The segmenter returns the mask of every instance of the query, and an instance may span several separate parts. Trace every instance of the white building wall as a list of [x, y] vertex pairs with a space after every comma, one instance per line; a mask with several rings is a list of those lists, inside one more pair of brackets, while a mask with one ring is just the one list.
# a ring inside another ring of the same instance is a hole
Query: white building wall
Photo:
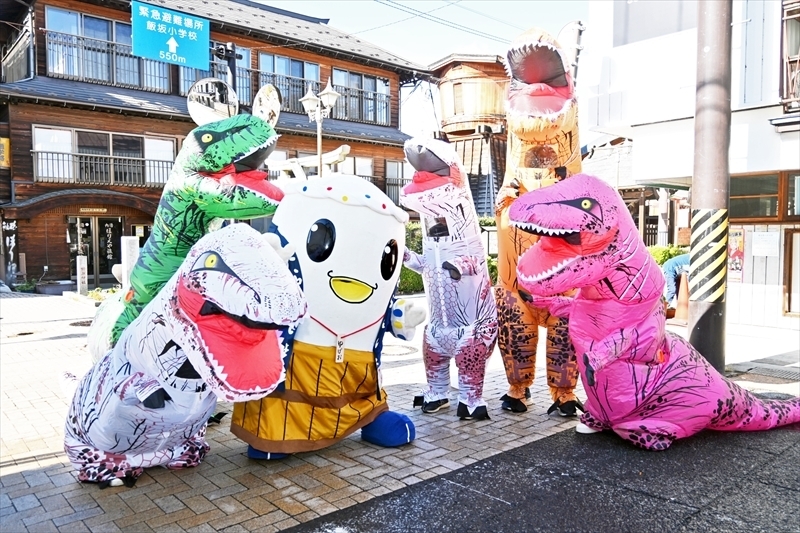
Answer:
[[[589, 16], [583, 38], [584, 50], [581, 56], [581, 83], [578, 88], [583, 127], [594, 134], [581, 134], [582, 138], [590, 138], [599, 132], [633, 139], [633, 177], [636, 182], [666, 183], [687, 187], [691, 184], [694, 160], [694, 127], [697, 29], [689, 29], [613, 48], [614, 0], [593, 1], [589, 5]], [[736, 174], [792, 170], [800, 167], [800, 132], [778, 133], [768, 120], [784, 114], [780, 105], [780, 38], [782, 7], [779, 0], [735, 0], [733, 4], [731, 118], [730, 172]], [[800, 330], [800, 318], [783, 315], [784, 244], [783, 231], [789, 228], [799, 228], [800, 224], [770, 225], [745, 225], [745, 271], [741, 282], [728, 282], [727, 319], [730, 324], [784, 328], [791, 331]], [[752, 233], [758, 231], [781, 232], [779, 257], [752, 256]]]

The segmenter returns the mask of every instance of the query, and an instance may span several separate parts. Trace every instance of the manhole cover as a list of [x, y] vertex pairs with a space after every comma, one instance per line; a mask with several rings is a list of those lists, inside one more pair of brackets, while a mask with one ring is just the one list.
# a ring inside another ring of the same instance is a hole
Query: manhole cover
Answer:
[[70, 322], [70, 326], [84, 327], [88, 327], [92, 325], [92, 320], [85, 320], [83, 321], [79, 321], [71, 323]]

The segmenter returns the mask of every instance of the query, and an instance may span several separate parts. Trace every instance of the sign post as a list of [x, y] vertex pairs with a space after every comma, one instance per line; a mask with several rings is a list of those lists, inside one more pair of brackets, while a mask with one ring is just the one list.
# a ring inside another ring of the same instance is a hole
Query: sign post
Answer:
[[208, 71], [210, 63], [210, 25], [208, 20], [180, 12], [140, 2], [133, 0], [131, 4], [133, 55], [145, 58]]

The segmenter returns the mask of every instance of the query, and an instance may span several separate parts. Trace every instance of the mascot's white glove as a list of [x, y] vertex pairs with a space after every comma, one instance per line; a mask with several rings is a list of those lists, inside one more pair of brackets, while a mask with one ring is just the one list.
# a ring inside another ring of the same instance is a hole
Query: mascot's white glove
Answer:
[[267, 233], [262, 235], [269, 245], [273, 247], [279, 256], [284, 262], [288, 263], [290, 259], [295, 253], [295, 247], [291, 244], [287, 243], [285, 247], [281, 246], [280, 240], [279, 236], [273, 233]]
[[427, 312], [424, 306], [418, 304], [411, 300], [402, 299], [395, 301], [392, 307], [391, 314], [392, 331], [395, 337], [406, 340], [413, 340], [416, 331], [416, 327], [424, 322], [427, 317]]

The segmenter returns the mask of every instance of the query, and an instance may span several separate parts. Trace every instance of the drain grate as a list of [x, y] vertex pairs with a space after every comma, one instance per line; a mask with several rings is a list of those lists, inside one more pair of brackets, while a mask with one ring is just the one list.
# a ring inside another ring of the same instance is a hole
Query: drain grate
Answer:
[[93, 321], [91, 320], [83, 320], [85, 321], [79, 321], [68, 324], [71, 326], [82, 327], [90, 327]]
[[794, 381], [800, 381], [800, 369], [781, 367], [773, 365], [746, 363], [738, 363], [740, 364], [729, 365], [728, 369], [735, 372], [746, 373]]

